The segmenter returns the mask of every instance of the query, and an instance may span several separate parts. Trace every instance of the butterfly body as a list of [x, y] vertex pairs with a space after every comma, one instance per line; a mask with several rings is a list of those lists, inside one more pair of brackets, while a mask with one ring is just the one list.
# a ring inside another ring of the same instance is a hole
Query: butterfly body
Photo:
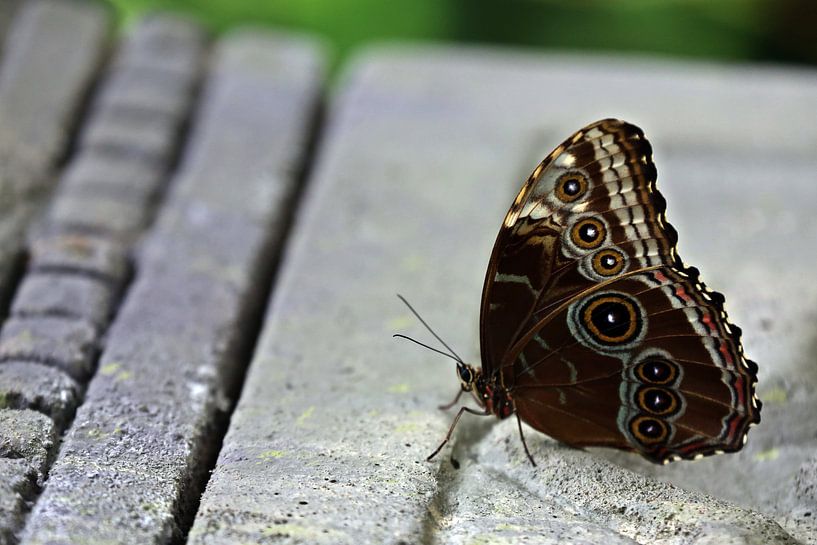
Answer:
[[515, 414], [515, 406], [508, 390], [499, 382], [497, 374], [490, 377], [483, 374], [481, 370], [463, 363], [459, 363], [458, 372], [463, 392], [470, 392], [479, 406], [484, 409], [486, 414], [492, 414], [502, 420]]
[[664, 217], [666, 202], [655, 187], [656, 174], [651, 147], [639, 128], [611, 118], [587, 126], [558, 146], [534, 171], [517, 196], [503, 222], [488, 265], [483, 292], [480, 323], [481, 369], [457, 362], [462, 391], [471, 392], [483, 410], [502, 419], [514, 414], [532, 427], [560, 441], [576, 447], [601, 446], [634, 451], [657, 463], [737, 450], [743, 446], [749, 426], [759, 423], [761, 405], [755, 395], [757, 366], [743, 355], [740, 329], [728, 323], [723, 296], [706, 288], [695, 268], [685, 266], [676, 252], [677, 234]]

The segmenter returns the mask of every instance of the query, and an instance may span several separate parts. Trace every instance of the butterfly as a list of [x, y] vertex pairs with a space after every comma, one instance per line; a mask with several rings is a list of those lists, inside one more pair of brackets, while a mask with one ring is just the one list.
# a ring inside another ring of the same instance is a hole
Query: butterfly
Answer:
[[516, 197], [501, 226], [489, 261], [483, 289], [480, 318], [481, 368], [467, 364], [453, 352], [461, 388], [451, 408], [463, 393], [471, 393], [481, 410], [461, 406], [442, 444], [429, 456], [429, 461], [444, 447], [463, 412], [507, 418], [515, 414], [527, 458], [535, 465], [522, 433], [521, 422], [572, 447], [607, 447], [635, 452], [658, 464], [738, 450], [746, 443], [748, 428], [760, 422], [761, 403], [755, 395], [758, 366], [744, 356], [740, 329], [728, 321], [722, 294], [708, 290], [699, 278], [699, 270], [685, 265], [677, 254], [677, 232], [665, 219], [665, 200], [655, 187], [657, 175], [650, 145], [640, 128], [617, 119], [605, 119], [584, 127], [559, 145], [536, 167]]

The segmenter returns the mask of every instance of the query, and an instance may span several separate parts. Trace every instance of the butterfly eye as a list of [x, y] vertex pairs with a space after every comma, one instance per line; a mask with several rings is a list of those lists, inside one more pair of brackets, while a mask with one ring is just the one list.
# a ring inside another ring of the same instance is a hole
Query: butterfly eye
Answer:
[[465, 384], [470, 384], [473, 380], [473, 374], [470, 368], [466, 366], [458, 366], [458, 373], [461, 381]]
[[625, 260], [624, 255], [619, 251], [610, 249], [606, 249], [600, 251], [593, 256], [592, 265], [594, 271], [598, 274], [606, 277], [613, 276], [621, 272], [624, 266]]
[[578, 172], [569, 172], [560, 176], [557, 180], [555, 186], [555, 193], [557, 198], [564, 203], [570, 203], [575, 201], [582, 197], [586, 191], [588, 186], [587, 180], [585, 176]]
[[636, 397], [636, 401], [639, 407], [643, 410], [654, 415], [665, 416], [671, 415], [677, 412], [680, 406], [680, 403], [675, 393], [671, 391], [656, 387], [643, 387], [638, 390]]
[[575, 224], [571, 231], [571, 238], [574, 244], [580, 248], [585, 249], [594, 249], [601, 245], [606, 236], [606, 229], [604, 225], [600, 220], [593, 218], [587, 218]]
[[635, 371], [637, 376], [642, 382], [661, 385], [670, 383], [674, 381], [678, 374], [676, 366], [669, 361], [658, 359], [649, 359], [638, 364]]
[[663, 442], [669, 436], [669, 429], [666, 423], [658, 419], [642, 416], [640, 416], [633, 419], [630, 423], [630, 430], [634, 437], [641, 443], [647, 445], [652, 445]]

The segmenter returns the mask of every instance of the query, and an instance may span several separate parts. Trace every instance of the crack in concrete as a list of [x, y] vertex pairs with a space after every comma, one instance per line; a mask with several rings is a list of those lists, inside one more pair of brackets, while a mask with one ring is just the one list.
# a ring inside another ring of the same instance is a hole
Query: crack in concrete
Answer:
[[224, 388], [224, 398], [231, 400], [230, 407], [225, 411], [220, 411], [216, 407], [210, 433], [203, 434], [195, 443], [197, 452], [192, 458], [201, 462], [195, 467], [190, 468], [190, 478], [178, 497], [185, 499], [177, 506], [177, 520], [180, 532], [171, 540], [171, 545], [181, 545], [186, 543], [200, 505], [201, 498], [217, 462], [230, 423], [230, 419], [240, 396], [263, 326], [267, 303], [276, 283], [280, 260], [285, 250], [285, 244], [291, 229], [311, 173], [315, 152], [323, 132], [324, 104], [321, 98], [312, 107], [314, 112], [307, 135], [307, 140], [303, 154], [299, 161], [291, 195], [286, 198], [287, 204], [281, 208], [287, 211], [286, 217], [282, 218], [278, 231], [268, 242], [266, 250], [260, 253], [265, 256], [273, 255], [260, 270], [254, 283], [263, 287], [252, 306], [244, 309], [245, 317], [239, 321], [245, 334], [237, 348], [239, 365], [229, 373], [230, 382]]

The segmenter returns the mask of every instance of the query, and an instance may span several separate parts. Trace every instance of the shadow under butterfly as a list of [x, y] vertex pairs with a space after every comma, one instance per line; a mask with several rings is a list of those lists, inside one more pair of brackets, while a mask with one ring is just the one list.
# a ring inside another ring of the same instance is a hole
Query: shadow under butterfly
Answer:
[[746, 443], [748, 428], [760, 422], [761, 402], [756, 398], [757, 364], [744, 357], [740, 329], [728, 322], [722, 294], [708, 290], [700, 280], [698, 269], [684, 265], [676, 253], [677, 233], [664, 217], [666, 202], [655, 187], [657, 174], [650, 145], [640, 128], [617, 119], [605, 119], [579, 130], [549, 154], [533, 172], [516, 197], [503, 222], [489, 262], [483, 290], [480, 321], [481, 369], [467, 364], [401, 299], [450, 354], [406, 338], [456, 360], [461, 389], [454, 401], [441, 409], [453, 407], [465, 391], [471, 393], [481, 410], [461, 406], [442, 444], [427, 459], [431, 460], [447, 443], [463, 412], [507, 418], [515, 414], [525, 452], [535, 466], [522, 432], [521, 421], [557, 440], [574, 447], [601, 446], [636, 452], [657, 463], [737, 451]]

